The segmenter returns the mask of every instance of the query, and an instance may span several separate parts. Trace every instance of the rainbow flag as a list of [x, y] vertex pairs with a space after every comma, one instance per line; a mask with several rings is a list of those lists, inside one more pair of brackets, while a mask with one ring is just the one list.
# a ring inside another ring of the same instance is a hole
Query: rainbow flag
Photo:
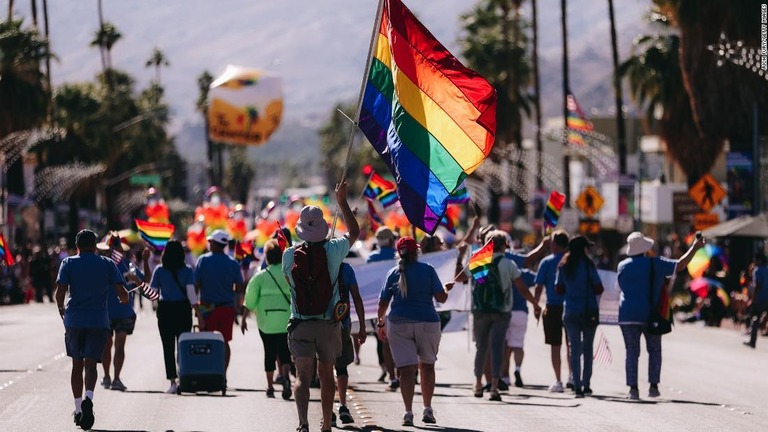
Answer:
[[471, 198], [466, 185], [466, 180], [452, 193], [449, 196], [446, 202], [448, 204], [463, 204], [471, 200]]
[[144, 240], [157, 250], [163, 250], [168, 241], [172, 237], [175, 228], [173, 224], [156, 223], [135, 219], [136, 225], [142, 239]]
[[383, 194], [389, 191], [396, 191], [396, 184], [385, 179], [375, 172], [372, 172], [364, 190], [363, 194], [366, 198], [373, 199], [378, 199]]
[[553, 228], [557, 226], [560, 214], [565, 202], [566, 196], [556, 191], [552, 191], [546, 205], [543, 215], [545, 228]]
[[241, 262], [247, 258], [253, 259], [254, 257], [253, 248], [253, 244], [250, 242], [241, 242], [237, 241], [235, 245], [234, 252], [234, 257], [236, 261]]
[[478, 283], [483, 283], [489, 272], [489, 270], [493, 260], [493, 241], [488, 241], [485, 245], [471, 256], [469, 262], [468, 267], [474, 279]]
[[594, 129], [592, 123], [588, 121], [576, 100], [574, 95], [569, 92], [566, 97], [567, 118], [566, 121], [567, 136], [569, 144], [581, 146], [585, 145], [584, 138], [584, 133], [593, 131]]
[[3, 234], [0, 234], [0, 258], [7, 266], [11, 266], [15, 264], [15, 260], [13, 255], [7, 242]]
[[460, 218], [461, 214], [461, 208], [456, 205], [449, 205], [446, 210], [446, 212], [441, 221], [440, 225], [444, 227], [449, 231], [454, 234], [456, 233], [456, 229], [459, 223]]
[[359, 127], [387, 165], [396, 180], [400, 202], [409, 221], [418, 228], [433, 235], [445, 212], [447, 198], [487, 157], [494, 143], [496, 126], [496, 92], [490, 83], [477, 73], [463, 66], [413, 15], [399, 0], [385, 0], [374, 41], [360, 115]]

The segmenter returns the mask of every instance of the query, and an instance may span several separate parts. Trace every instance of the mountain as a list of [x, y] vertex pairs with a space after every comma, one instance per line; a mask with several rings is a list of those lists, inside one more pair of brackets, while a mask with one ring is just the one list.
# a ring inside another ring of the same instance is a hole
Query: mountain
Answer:
[[[252, 153], [251, 157], [267, 160], [294, 159], [309, 161], [318, 157], [315, 128], [326, 120], [336, 102], [355, 101], [360, 88], [376, 5], [376, 0], [294, 0], [288, 1], [210, 0], [102, 0], [105, 20], [114, 23], [123, 36], [112, 50], [114, 67], [130, 72], [137, 80], [139, 87], [145, 87], [155, 72], [144, 66], [154, 47], [160, 47], [172, 65], [162, 70], [162, 83], [173, 112], [172, 132], [182, 153], [190, 160], [201, 160], [204, 156], [203, 137], [199, 130], [201, 121], [194, 108], [197, 92], [196, 77], [206, 69], [216, 77], [229, 64], [257, 67], [281, 76], [284, 81], [284, 122], [271, 141]], [[571, 88], [585, 111], [605, 111], [614, 104], [610, 81], [612, 69], [607, 1], [571, 0], [569, 4], [569, 40]], [[52, 78], [55, 86], [66, 82], [90, 80], [101, 68], [98, 49], [88, 46], [98, 26], [97, 2], [48, 2], [52, 48], [59, 60], [53, 63]], [[540, 40], [543, 113], [547, 116], [559, 116], [561, 111], [561, 62], [560, 2], [556, 0], [539, 0]], [[409, 0], [407, 5], [442, 43], [458, 55], [459, 17], [470, 10], [476, 2], [468, 0]], [[622, 58], [629, 53], [632, 39], [644, 30], [643, 14], [650, 0], [623, 0], [616, 16]], [[16, 13], [29, 15], [27, 2], [15, 2]]]

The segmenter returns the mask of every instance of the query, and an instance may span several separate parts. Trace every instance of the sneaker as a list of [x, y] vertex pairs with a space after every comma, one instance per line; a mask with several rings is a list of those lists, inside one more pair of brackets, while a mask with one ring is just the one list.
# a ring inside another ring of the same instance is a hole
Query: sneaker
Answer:
[[423, 412], [423, 416], [422, 420], [424, 423], [431, 424], [435, 424], [436, 422], [433, 409], [430, 407], [426, 407]]
[[573, 375], [569, 373], [569, 377], [566, 384], [566, 388], [571, 389], [575, 389], [574, 381], [573, 379]]
[[268, 388], [266, 391], [266, 397], [269, 398], [275, 398], [274, 389], [272, 388]]
[[81, 423], [82, 415], [82, 413], [80, 412], [73, 412], [73, 418], [75, 426], [79, 427]]
[[102, 381], [101, 384], [104, 389], [110, 389], [112, 382], [110, 377], [109, 376], [105, 376]]
[[576, 389], [575, 392], [575, 397], [578, 398], [584, 398], [585, 396], [585, 394], [583, 390], [581, 389]]
[[411, 412], [405, 412], [402, 422], [402, 426], [413, 426], [414, 424], [413, 420], [415, 415]]
[[292, 395], [292, 392], [291, 385], [290, 381], [286, 379], [283, 384], [283, 387], [281, 395], [284, 400], [290, 400]]
[[631, 387], [627, 397], [630, 400], [639, 400], [639, 390], [635, 387]]
[[350, 413], [348, 408], [346, 406], [342, 405], [339, 408], [339, 418], [343, 424], [347, 424], [354, 423], [354, 420]]
[[124, 391], [127, 389], [125, 385], [119, 379], [115, 379], [112, 383], [111, 386], [111, 390]]
[[388, 390], [392, 391], [396, 391], [400, 386], [399, 380], [392, 380], [390, 383], [389, 387], [388, 385]]
[[304, 424], [306, 425], [301, 425], [295, 430], [298, 432], [309, 432], [309, 429], [308, 425]]
[[509, 384], [503, 380], [500, 379], [498, 383], [498, 390], [503, 391], [508, 391], [509, 389]]
[[560, 381], [556, 381], [556, 382], [549, 386], [548, 391], [554, 393], [563, 393], [564, 389], [563, 385]]
[[660, 396], [660, 392], [657, 385], [651, 385], [649, 389], [649, 393], [648, 396], [652, 398], [655, 398]]
[[172, 383], [169, 388], [166, 392], [168, 394], [176, 394], [178, 389], [178, 385], [176, 383]]
[[749, 341], [747, 341], [742, 343], [746, 346], [748, 346], [752, 348], [756, 348], [756, 344], [753, 343]]
[[81, 405], [82, 412], [79, 425], [83, 430], [87, 430], [91, 429], [95, 421], [95, 417], [93, 409], [93, 403], [90, 398], [86, 397], [83, 401]]
[[586, 396], [591, 396], [593, 393], [592, 389], [590, 387], [586, 386], [585, 388], [584, 386], [583, 392], [585, 395]]
[[514, 372], [515, 380], [515, 386], [518, 387], [523, 387], [523, 384], [519, 370]]
[[499, 393], [497, 392], [492, 392], [489, 398], [490, 401], [502, 401], [502, 399]]

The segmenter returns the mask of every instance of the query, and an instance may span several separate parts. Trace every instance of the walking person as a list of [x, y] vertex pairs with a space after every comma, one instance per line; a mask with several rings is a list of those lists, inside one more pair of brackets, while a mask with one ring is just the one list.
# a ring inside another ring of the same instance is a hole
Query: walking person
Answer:
[[595, 265], [587, 254], [587, 249], [595, 245], [584, 236], [576, 236], [569, 241], [568, 250], [563, 256], [558, 267], [555, 284], [558, 293], [564, 295], [564, 309], [563, 322], [571, 345], [570, 358], [571, 369], [573, 374], [575, 395], [578, 399], [592, 394], [591, 381], [593, 358], [593, 342], [599, 320], [599, 314], [597, 298], [604, 290]]
[[621, 291], [619, 307], [619, 324], [624, 340], [626, 351], [625, 371], [626, 375], [626, 384], [630, 387], [628, 399], [639, 400], [638, 377], [638, 361], [640, 353], [640, 336], [644, 336], [649, 357], [649, 397], [660, 397], [659, 385], [662, 360], [662, 336], [648, 333], [646, 327], [651, 311], [651, 305], [656, 305], [665, 286], [664, 279], [686, 269], [693, 256], [705, 243], [704, 238], [697, 238], [691, 245], [687, 252], [678, 260], [661, 257], [651, 257], [646, 255], [654, 246], [654, 240], [634, 231], [627, 238], [627, 258], [619, 263], [617, 269], [618, 284]]
[[225, 253], [230, 237], [226, 231], [217, 229], [207, 237], [210, 252], [204, 254], [199, 257], [194, 272], [194, 278], [196, 290], [199, 294], [200, 310], [204, 319], [204, 325], [199, 329], [209, 331], [220, 331], [225, 341], [225, 367], [228, 368], [231, 354], [230, 346], [235, 318], [235, 311], [241, 309], [245, 287], [239, 263]]
[[[335, 365], [337, 387], [339, 398], [339, 418], [343, 424], [354, 423], [354, 419], [346, 405], [349, 378], [348, 367], [354, 360], [354, 348], [353, 337], [350, 333], [353, 326], [349, 312], [342, 321], [342, 353], [337, 359]], [[354, 336], [354, 342], [361, 346], [366, 340], [365, 313], [363, 301], [359, 293], [359, 289], [354, 270], [348, 263], [342, 263], [340, 267], [339, 282], [340, 298], [349, 305], [351, 299], [354, 304], [359, 326], [358, 334]]]
[[[394, 260], [396, 253], [394, 248], [395, 244], [395, 234], [390, 228], [383, 226], [377, 229], [375, 235], [378, 248], [366, 258], [366, 263]], [[377, 356], [382, 373], [377, 381], [384, 383], [388, 373], [390, 381], [388, 386], [388, 390], [395, 391], [399, 388], [399, 382], [389, 346], [378, 339], [378, 335], [374, 333], [377, 344]], [[371, 323], [375, 325], [375, 320]]]
[[323, 416], [322, 431], [330, 431], [332, 417], [335, 388], [332, 369], [342, 351], [341, 326], [334, 318], [335, 307], [340, 298], [338, 284], [340, 265], [359, 235], [359, 226], [347, 200], [347, 182], [343, 181], [336, 186], [335, 195], [344, 223], [349, 231], [342, 237], [326, 240], [328, 233], [328, 223], [324, 218], [322, 210], [316, 206], [306, 206], [302, 209], [295, 233], [304, 243], [285, 249], [282, 261], [282, 271], [291, 286], [291, 316], [288, 332], [289, 348], [294, 358], [297, 376], [294, 391], [299, 422], [298, 432], [308, 432], [309, 385], [314, 371], [313, 360], [318, 359], [317, 371], [321, 384], [321, 403]]
[[[505, 338], [505, 348], [502, 366], [502, 377], [499, 385], [503, 382], [508, 386], [511, 384], [510, 373], [511, 360], [514, 359], [515, 368], [514, 373], [515, 380], [514, 385], [519, 388], [525, 387], [521, 377], [521, 369], [525, 354], [524, 347], [525, 335], [527, 331], [528, 317], [529, 311], [526, 300], [516, 289], [512, 291], [513, 298], [512, 302], [511, 315]], [[521, 273], [522, 282], [530, 289], [535, 286], [536, 273], [524, 268]]]
[[290, 400], [292, 393], [290, 377], [290, 372], [292, 363], [287, 338], [287, 327], [290, 316], [290, 287], [281, 272], [282, 252], [277, 240], [271, 238], [264, 246], [265, 261], [268, 266], [261, 270], [251, 278], [247, 285], [244, 304], [245, 308], [241, 324], [241, 330], [244, 334], [247, 329], [247, 321], [248, 311], [255, 312], [258, 329], [264, 349], [264, 370], [266, 374], [267, 385], [266, 396], [274, 399], [274, 373], [276, 369], [275, 362], [279, 360], [280, 368], [279, 373], [282, 390], [281, 396], [285, 400]]
[[[95, 232], [88, 230], [82, 230], [77, 234], [75, 242], [79, 253], [64, 259], [59, 269], [55, 297], [65, 329], [65, 342], [67, 355], [72, 358], [71, 387], [75, 402], [74, 423], [86, 431], [93, 426], [95, 419], [93, 407], [94, 390], [97, 382], [97, 365], [101, 360], [109, 333], [109, 317], [107, 311], [107, 297], [115, 291], [121, 304], [128, 304], [128, 294], [123, 285], [123, 279], [114, 263], [110, 259], [95, 255], [97, 239]], [[66, 294], [70, 294], [65, 307]]]
[[756, 343], [762, 317], [764, 313], [768, 312], [768, 267], [765, 254], [758, 252], [755, 257], [755, 265], [752, 275], [753, 293], [747, 306], [749, 308], [751, 317], [750, 322], [750, 340], [743, 343], [752, 348], [756, 348]]
[[[563, 309], [564, 297], [555, 291], [555, 282], [558, 266], [568, 246], [569, 238], [565, 232], [558, 231], [553, 233], [550, 245], [551, 254], [544, 258], [539, 265], [536, 279], [535, 298], [538, 305], [542, 292], [546, 292], [546, 304], [543, 314], [543, 325], [545, 344], [550, 346], [552, 364], [556, 380], [548, 389], [549, 392], [562, 393], [564, 389], [561, 377], [561, 355], [564, 329], [563, 322]], [[569, 370], [569, 376], [572, 375], [569, 361], [565, 361]], [[569, 351], [567, 341], [566, 343], [567, 360]]]
[[[385, 279], [379, 296], [378, 317], [378, 335], [384, 342], [389, 343], [395, 364], [400, 374], [400, 389], [405, 408], [402, 426], [413, 426], [414, 416], [412, 407], [415, 385], [416, 371], [419, 367], [421, 391], [424, 408], [422, 422], [430, 424], [436, 423], [434, 411], [431, 404], [435, 386], [435, 364], [441, 337], [440, 320], [435, 308], [433, 300], [443, 304], [447, 299], [448, 293], [453, 288], [453, 283], [447, 284], [444, 289], [434, 268], [430, 264], [418, 262], [419, 245], [413, 237], [406, 236], [397, 240], [396, 248], [399, 258], [397, 266], [390, 270]], [[391, 308], [388, 318], [385, 314], [391, 303]]]
[[[176, 358], [176, 348], [181, 334], [192, 330], [193, 321], [192, 316], [193, 309], [200, 328], [205, 328], [205, 322], [198, 305], [198, 296], [195, 289], [195, 281], [192, 268], [186, 264], [183, 246], [178, 240], [169, 240], [161, 256], [161, 264], [154, 269], [149, 284], [151, 289], [159, 292], [159, 300], [157, 306], [157, 322], [162, 344], [166, 378], [169, 382], [168, 394], [176, 394], [178, 387], [178, 378]], [[149, 251], [145, 249], [144, 257], [149, 258]]]

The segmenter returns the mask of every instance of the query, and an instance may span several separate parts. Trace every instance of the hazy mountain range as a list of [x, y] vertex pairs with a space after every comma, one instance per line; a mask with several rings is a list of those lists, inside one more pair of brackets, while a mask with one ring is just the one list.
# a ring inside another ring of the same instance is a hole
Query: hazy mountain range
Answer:
[[[330, 114], [330, 109], [338, 102], [355, 101], [359, 90], [376, 6], [376, 0], [217, 0], [102, 0], [105, 19], [116, 25], [123, 37], [112, 50], [113, 65], [134, 75], [142, 88], [154, 77], [154, 71], [144, 65], [156, 45], [164, 52], [172, 65], [162, 70], [161, 80], [173, 112], [172, 132], [183, 155], [192, 162], [204, 159], [201, 119], [194, 106], [198, 91], [195, 78], [206, 69], [216, 77], [229, 64], [263, 68], [284, 78], [285, 108], [283, 125], [270, 142], [255, 151], [251, 156], [263, 160], [307, 160], [317, 158], [317, 138], [313, 132]], [[585, 111], [606, 113], [613, 104], [610, 76], [612, 70], [607, 0], [570, 0], [569, 4], [570, 76], [571, 87]], [[48, 2], [52, 48], [59, 60], [53, 63], [52, 77], [55, 84], [92, 79], [101, 67], [98, 49], [89, 46], [98, 27], [97, 1]], [[561, 111], [561, 60], [560, 2], [556, 0], [539, 0], [540, 42], [543, 110], [546, 116], [558, 116]], [[441, 42], [458, 55], [459, 17], [477, 3], [473, 0], [405, 0], [408, 6]], [[650, 0], [623, 0], [617, 3], [616, 17], [621, 57], [629, 55], [632, 40], [646, 29], [644, 14]], [[15, 2], [17, 14], [29, 15], [28, 2]], [[523, 4], [529, 17], [530, 3]]]

